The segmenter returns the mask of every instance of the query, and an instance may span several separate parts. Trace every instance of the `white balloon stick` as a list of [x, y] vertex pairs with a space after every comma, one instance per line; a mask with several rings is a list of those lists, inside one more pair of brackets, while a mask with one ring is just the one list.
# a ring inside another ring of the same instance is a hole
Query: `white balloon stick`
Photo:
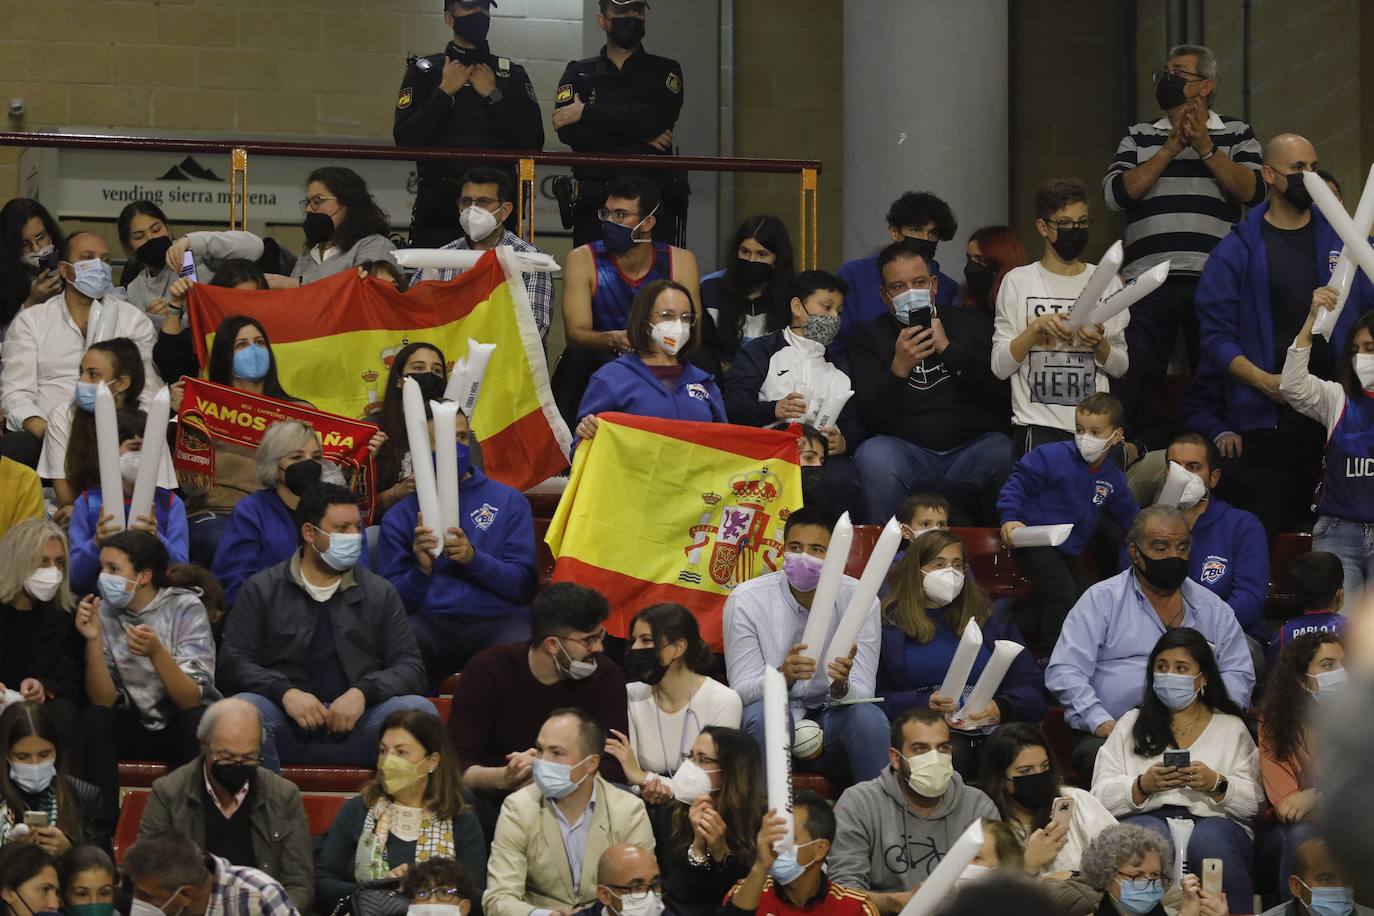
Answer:
[[[1331, 330], [1339, 318], [1354, 283], [1356, 267], [1351, 257], [1343, 249], [1332, 274], [1329, 285], [1338, 289], [1338, 297], [1335, 309], [1330, 311], [1322, 310], [1314, 321], [1313, 333], [1330, 339]], [[1372, 165], [1363, 191], [1355, 212], [1354, 221], [1355, 227], [1367, 237], [1374, 226], [1374, 165]]]
[[901, 526], [895, 517], [890, 519], [880, 535], [846, 609], [821, 661], [827, 663], [832, 659], [848, 655], [856, 643], [860, 630], [871, 612], [879, 590], [889, 571], [896, 553], [902, 544]]
[[459, 400], [460, 405], [467, 417], [472, 419], [482, 383], [490, 360], [496, 348], [496, 344], [487, 344], [468, 339], [468, 352], [465, 364], [465, 387]]
[[1164, 283], [1168, 276], [1171, 266], [1171, 261], [1164, 261], [1146, 271], [1129, 284], [1111, 296], [1101, 301], [1090, 317], [1090, 322], [1103, 324], [1157, 289]]
[[119, 435], [114, 397], [104, 381], [98, 383], [95, 408], [97, 454], [102, 494], [102, 513], [111, 516], [113, 527], [123, 531], [126, 527], [123, 497], [123, 489], [119, 458]]
[[1073, 528], [1073, 524], [1026, 526], [1014, 530], [1011, 538], [1014, 547], [1059, 546], [1067, 540]]
[[1195, 476], [1180, 464], [1176, 462], [1170, 461], [1166, 478], [1155, 501], [1156, 505], [1178, 508], [1185, 488], [1190, 480]]
[[970, 716], [981, 714], [992, 703], [997, 691], [1001, 686], [1012, 663], [1024, 647], [1020, 644], [1010, 640], [996, 640], [991, 657], [985, 666], [968, 698], [956, 712], [953, 717], [956, 722]]
[[[435, 249], [397, 249], [392, 254], [399, 266], [409, 269], [449, 269], [464, 271], [473, 267], [485, 252], [477, 250]], [[516, 252], [511, 249], [517, 265], [525, 273], [539, 272], [550, 273], [560, 271], [561, 267], [552, 256], [541, 252]]]
[[167, 429], [170, 413], [170, 389], [164, 386], [151, 400], [147, 408], [138, 472], [134, 487], [128, 516], [131, 524], [141, 517], [154, 517], [153, 502], [163, 455], [166, 449]]
[[984, 640], [981, 628], [971, 618], [965, 628], [939, 692], [941, 696], [960, 702], [972, 668], [983, 645]]
[[851, 550], [853, 538], [853, 528], [849, 514], [845, 511], [834, 526], [818, 584], [816, 588], [801, 640], [808, 647], [801, 653], [819, 664], [825, 638], [829, 632], [833, 618], [838, 591]]
[[436, 534], [439, 543], [429, 551], [436, 558], [440, 555], [445, 537], [442, 527], [443, 516], [439, 504], [435, 471], [426, 422], [423, 399], [418, 383], [412, 378], [407, 377], [403, 384], [403, 408], [415, 487], [419, 511], [423, 516], [424, 525]]
[[840, 414], [854, 394], [852, 390], [837, 391], [831, 390], [821, 403], [820, 407], [815, 416], [813, 425], [818, 429], [823, 430], [827, 428], [836, 426]]
[[439, 526], [435, 531], [442, 543], [448, 538], [450, 528], [460, 528], [459, 486], [456, 433], [456, 418], [459, 407], [457, 403], [432, 401], [431, 406], [434, 427], [436, 488], [439, 507]]
[[981, 819], [975, 818], [949, 850], [934, 871], [922, 884], [900, 912], [899, 916], [926, 916], [935, 911], [957, 884], [966, 867], [972, 863], [982, 849], [984, 841]]
[[88, 346], [100, 342], [113, 339], [115, 335], [118, 307], [113, 299], [102, 298], [92, 305], [99, 312], [91, 316], [94, 320], [94, 335], [89, 338]]
[[1345, 247], [1343, 253], [1348, 254], [1368, 277], [1374, 280], [1374, 249], [1370, 245], [1366, 234], [1360, 232], [1323, 179], [1314, 172], [1302, 172], [1303, 181], [1315, 205], [1340, 237]]
[[764, 670], [763, 703], [765, 742], [766, 789], [769, 807], [786, 820], [786, 831], [782, 839], [775, 843], [774, 850], [779, 854], [791, 851], [794, 847], [791, 762], [792, 732], [789, 726], [788, 693], [785, 678], [778, 669], [770, 667]]
[[1080, 329], [1088, 324], [1107, 287], [1120, 270], [1124, 255], [1123, 243], [1118, 239], [1104, 255], [1100, 263], [1095, 266], [1093, 273], [1076, 299], [1070, 313], [1070, 324], [1075, 329]]
[[444, 400], [458, 402], [460, 407], [468, 388], [468, 367], [466, 357], [457, 360], [451, 370], [444, 394]]

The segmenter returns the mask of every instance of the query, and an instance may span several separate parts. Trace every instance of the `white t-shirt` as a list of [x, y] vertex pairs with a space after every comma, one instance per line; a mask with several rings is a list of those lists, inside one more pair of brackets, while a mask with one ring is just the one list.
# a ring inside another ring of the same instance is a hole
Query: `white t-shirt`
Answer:
[[[1090, 264], [1076, 276], [1053, 275], [1038, 262], [1015, 268], [1005, 275], [997, 297], [991, 368], [998, 377], [1011, 379], [1013, 423], [1022, 426], [1042, 426], [1073, 432], [1076, 406], [1086, 395], [1109, 390], [1108, 377], [1124, 376], [1128, 363], [1124, 331], [1129, 321], [1129, 308], [1106, 322], [1106, 337], [1112, 349], [1105, 364], [1098, 364], [1090, 348], [1077, 345], [1037, 342], [1019, 364], [1010, 353], [1011, 341], [1020, 335], [1033, 320], [1050, 311], [1068, 315], [1076, 299], [1097, 268]], [[1123, 288], [1119, 277], [1112, 278], [1104, 293], [1104, 298]]]
[[[56, 410], [50, 415], [48, 428], [44, 437], [42, 449], [37, 469], [39, 476], [46, 479], [65, 479], [65, 461], [74, 413], [79, 408], [73, 403], [69, 408]], [[178, 485], [168, 448], [163, 448], [157, 486], [169, 490], [175, 489]], [[140, 399], [140, 408], [146, 410], [153, 394], [145, 387]]]
[[[1060, 787], [1060, 795], [1072, 799], [1073, 804], [1066, 841], [1054, 860], [1041, 869], [1040, 875], [1076, 871], [1080, 869], [1083, 852], [1097, 835], [1109, 827], [1117, 825], [1118, 821], [1097, 798], [1087, 791], [1076, 787], [1064, 785]], [[1018, 824], [1012, 828], [1020, 837], [1028, 832]]]
[[653, 688], [642, 682], [627, 682], [629, 736], [638, 758], [640, 766], [645, 772], [670, 776], [690, 753], [692, 745], [703, 729], [709, 726], [740, 727], [742, 716], [742, 702], [735, 690], [707, 676], [688, 703], [679, 711], [669, 714], [659, 709], [653, 695]]

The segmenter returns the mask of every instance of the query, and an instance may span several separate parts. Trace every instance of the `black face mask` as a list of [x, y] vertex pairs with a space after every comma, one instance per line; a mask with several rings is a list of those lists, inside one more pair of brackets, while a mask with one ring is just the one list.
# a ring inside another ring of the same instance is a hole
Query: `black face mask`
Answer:
[[290, 464], [284, 471], [284, 484], [289, 491], [298, 497], [302, 496], [307, 489], [320, 481], [323, 469], [319, 461], [312, 459], [307, 459]]
[[1059, 790], [1051, 772], [1048, 771], [1041, 773], [1012, 777], [1013, 788], [1011, 794], [1013, 800], [1028, 811], [1037, 812], [1048, 808]]
[[149, 240], [135, 251], [135, 257], [143, 264], [150, 268], [157, 270], [165, 266], [167, 254], [172, 246], [172, 238], [165, 236], [161, 236]]
[[1185, 88], [1188, 82], [1181, 75], [1174, 73], [1168, 73], [1156, 83], [1156, 99], [1159, 106], [1162, 110], [1169, 111], [1187, 102]]
[[1289, 205], [1300, 212], [1304, 212], [1310, 209], [1313, 203], [1312, 198], [1305, 185], [1302, 172], [1284, 176], [1287, 181], [1287, 188], [1280, 194]]
[[1078, 259], [1086, 248], [1090, 232], [1086, 229], [1061, 229], [1056, 231], [1056, 238], [1050, 244], [1060, 259], [1066, 262], [1072, 262]]
[[808, 466], [800, 468], [803, 493], [803, 504], [807, 506], [820, 505], [823, 501], [823, 490], [824, 470], [823, 466]]
[[751, 290], [770, 281], [774, 274], [774, 265], [766, 262], [749, 260], [737, 259], [736, 268], [736, 273], [740, 280], [742, 286], [747, 290]]
[[491, 22], [490, 16], [484, 13], [477, 13], [466, 16], [460, 17], [455, 16], [453, 30], [456, 36], [467, 43], [479, 46], [485, 44], [488, 36]]
[[937, 240], [908, 237], [903, 237], [904, 241], [916, 247], [933, 272], [934, 266], [932, 262], [935, 255], [938, 244]]
[[246, 764], [225, 764], [213, 763], [210, 769], [210, 775], [218, 784], [231, 794], [237, 794], [248, 782], [253, 776], [257, 768]]
[[630, 648], [626, 655], [625, 673], [627, 680], [642, 682], [652, 686], [659, 683], [667, 673], [668, 666], [661, 663], [658, 649], [653, 647]]
[[993, 268], [970, 259], [965, 263], [964, 274], [967, 290], [974, 296], [985, 296], [991, 289], [996, 272]]
[[609, 39], [618, 47], [625, 50], [633, 50], [641, 44], [645, 36], [646, 28], [645, 20], [630, 16], [610, 19]]
[[307, 243], [312, 246], [320, 245], [329, 241], [334, 235], [335, 227], [331, 216], [317, 212], [309, 212], [304, 215], [303, 228]]
[[1171, 593], [1179, 589], [1188, 576], [1188, 560], [1181, 557], [1171, 557], [1156, 559], [1147, 556], [1142, 552], [1138, 553], [1143, 566], [1138, 568], [1146, 581], [1160, 591]]
[[447, 384], [446, 380], [437, 374], [430, 372], [413, 372], [405, 377], [416, 381], [422, 396], [425, 402], [442, 400], [446, 390]]

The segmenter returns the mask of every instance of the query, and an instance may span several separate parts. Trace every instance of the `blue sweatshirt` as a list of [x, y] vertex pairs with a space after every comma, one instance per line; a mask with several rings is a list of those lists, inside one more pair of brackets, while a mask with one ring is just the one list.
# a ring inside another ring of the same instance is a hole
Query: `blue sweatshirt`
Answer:
[[[930, 698], [941, 686], [961, 638], [944, 620], [949, 608], [926, 610], [936, 627], [934, 639], [922, 645], [891, 623], [882, 626], [877, 683], [886, 713], [891, 719], [909, 708], [928, 708]], [[994, 698], [1001, 712], [1002, 721], [1040, 722], [1048, 709], [1042, 672], [1028, 649], [1016, 656]], [[972, 690], [989, 659], [995, 640], [1008, 640], [1024, 645], [1024, 638], [1009, 613], [999, 608], [981, 627], [985, 639], [970, 673], [965, 696]]]
[[702, 422], [727, 422], [723, 398], [712, 376], [690, 363], [683, 364], [683, 371], [672, 392], [659, 380], [637, 354], [629, 353], [603, 366], [593, 374], [578, 409], [577, 419], [607, 411], [617, 411], [642, 416]]
[[1139, 510], [1123, 473], [1113, 462], [1105, 461], [1092, 469], [1082, 457], [1074, 440], [1042, 445], [1027, 453], [1017, 463], [999, 495], [998, 506], [1001, 523], [1019, 521], [1028, 526], [1072, 523], [1074, 527], [1067, 540], [1056, 549], [1069, 556], [1079, 556], [1097, 528], [1099, 511], [1104, 511], [1124, 529], [1128, 528]]
[[382, 519], [378, 548], [378, 572], [395, 586], [408, 613], [437, 615], [465, 619], [487, 619], [507, 616], [525, 606], [536, 595], [538, 579], [532, 512], [528, 500], [518, 491], [487, 477], [475, 468], [460, 484], [460, 526], [475, 550], [472, 560], [465, 567], [440, 554], [430, 575], [419, 570], [412, 548], [418, 516], [418, 498], [414, 493], [394, 505]]
[[[1248, 216], [1211, 250], [1194, 294], [1204, 356], [1216, 369], [1223, 384], [1225, 409], [1234, 432], [1276, 428], [1280, 407], [1255, 388], [1241, 383], [1226, 370], [1237, 356], [1244, 356], [1264, 371], [1278, 375], [1282, 367], [1275, 359], [1289, 342], [1274, 340], [1267, 253], [1262, 234], [1263, 218], [1269, 206], [1267, 202], [1251, 210]], [[1374, 306], [1374, 288], [1362, 271], [1357, 273], [1350, 296], [1331, 336], [1332, 353], [1341, 354], [1356, 318]], [[1343, 243], [1314, 206], [1310, 214], [1315, 225], [1317, 274], [1313, 279], [1313, 289], [1327, 285]]]
[[[300, 545], [298, 531], [292, 510], [288, 508], [274, 489], [262, 489], [240, 500], [235, 506], [216, 551], [211, 570], [224, 589], [226, 607], [231, 606], [241, 585], [250, 577], [263, 570], [288, 560]], [[364, 531], [364, 544], [358, 565], [368, 569], [368, 553]]]
[[[841, 316], [841, 326], [835, 339], [828, 349], [828, 355], [833, 361], [836, 356], [846, 353], [850, 336], [856, 328], [889, 311], [888, 306], [881, 296], [882, 281], [877, 266], [878, 256], [874, 255], [848, 261], [842, 264], [836, 275], [850, 287]], [[941, 272], [937, 260], [931, 265], [938, 282], [934, 303], [937, 307], [957, 304], [961, 288], [958, 282]]]
[[1190, 577], [1215, 594], [1232, 608], [1242, 629], [1262, 643], [1268, 636], [1263, 619], [1263, 609], [1267, 593], [1270, 563], [1267, 537], [1259, 519], [1251, 513], [1232, 506], [1212, 496], [1205, 512], [1200, 515], [1193, 526], [1190, 556]]
[[1319, 632], [1327, 632], [1343, 634], [1348, 620], [1340, 613], [1327, 610], [1306, 611], [1305, 613], [1284, 622], [1269, 644], [1267, 656], [1269, 670], [1273, 670], [1281, 653], [1294, 640], [1304, 635]]
[[[69, 528], [70, 550], [70, 581], [73, 592], [79, 594], [94, 593], [100, 570], [100, 548], [94, 541], [102, 506], [102, 490], [95, 488], [82, 493], [74, 504]], [[169, 566], [188, 562], [189, 535], [184, 502], [172, 492], [159, 487], [155, 491], [153, 502], [159, 537], [169, 553]], [[126, 496], [123, 501], [126, 516], [130, 499]]]

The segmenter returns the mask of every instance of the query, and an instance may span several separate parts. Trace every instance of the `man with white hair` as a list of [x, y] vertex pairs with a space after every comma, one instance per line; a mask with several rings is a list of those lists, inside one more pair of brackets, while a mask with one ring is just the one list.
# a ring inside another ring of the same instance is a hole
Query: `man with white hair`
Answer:
[[140, 827], [140, 838], [170, 830], [182, 831], [206, 851], [235, 865], [254, 867], [272, 876], [284, 887], [299, 912], [310, 913], [314, 895], [313, 861], [309, 826], [298, 787], [260, 764], [264, 734], [262, 721], [256, 706], [241, 699], [225, 699], [211, 705], [202, 716], [197, 733], [203, 750], [195, 760], [155, 781]]

